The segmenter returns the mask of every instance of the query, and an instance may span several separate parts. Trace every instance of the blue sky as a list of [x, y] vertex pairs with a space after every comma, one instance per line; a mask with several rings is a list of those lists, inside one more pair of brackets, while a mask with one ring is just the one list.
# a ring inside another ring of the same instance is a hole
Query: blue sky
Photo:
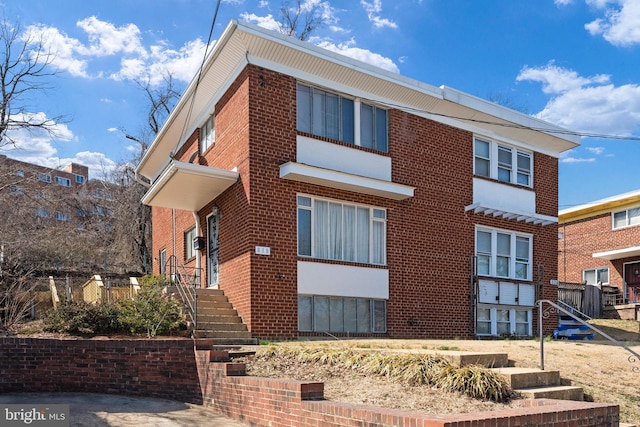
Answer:
[[[560, 209], [640, 188], [640, 140], [640, 102], [640, 0], [349, 0], [302, 0], [303, 5], [312, 4], [324, 13], [325, 25], [314, 32], [310, 42], [435, 86], [445, 85], [485, 99], [501, 99], [521, 111], [584, 134], [624, 137], [620, 139], [584, 136], [581, 146], [564, 154], [560, 160]], [[14, 135], [20, 146], [17, 150], [0, 149], [0, 154], [57, 168], [73, 161], [89, 165], [95, 177], [131, 156], [132, 145], [124, 134], [139, 135], [145, 124], [147, 110], [143, 93], [134, 83], [149, 78], [152, 83], [159, 83], [163, 74], [170, 71], [182, 89], [190, 80], [202, 59], [217, 1], [211, 0], [0, 0], [6, 20], [42, 36], [56, 56], [53, 66], [60, 72], [48, 82], [52, 89], [25, 100], [29, 113], [67, 117], [54, 140], [46, 135]], [[231, 18], [242, 19], [275, 30], [282, 0], [222, 0], [213, 33], [214, 42]]]

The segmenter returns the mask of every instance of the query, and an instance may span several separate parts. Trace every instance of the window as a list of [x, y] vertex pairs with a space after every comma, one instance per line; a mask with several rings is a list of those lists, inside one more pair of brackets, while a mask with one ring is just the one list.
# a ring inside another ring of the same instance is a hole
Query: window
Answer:
[[478, 275], [485, 276], [491, 276], [520, 279], [523, 280], [531, 280], [532, 241], [532, 237], [528, 235], [499, 230], [484, 228], [477, 228], [476, 233], [476, 251]]
[[214, 144], [215, 140], [215, 130], [214, 115], [212, 114], [201, 128], [200, 133], [200, 152], [203, 153]]
[[62, 186], [69, 187], [70, 187], [71, 183], [70, 179], [58, 176], [56, 176], [55, 179], [55, 183]]
[[532, 186], [531, 176], [532, 164], [532, 158], [531, 154], [517, 149], [478, 138], [474, 138], [474, 175], [495, 179], [504, 182], [517, 184], [528, 187]]
[[159, 252], [159, 259], [158, 257], [159, 263], [159, 273], [162, 275], [166, 274], [167, 253], [165, 249], [161, 249]]
[[368, 333], [386, 333], [386, 300], [347, 297], [299, 295], [298, 300], [298, 331]]
[[47, 218], [49, 215], [47, 210], [42, 208], [36, 208], [35, 213], [36, 216], [39, 217], [43, 218]]
[[24, 187], [19, 185], [10, 185], [10, 193], [17, 195], [23, 195], [24, 193]]
[[387, 111], [382, 108], [320, 89], [299, 83], [297, 87], [297, 127], [298, 131], [307, 133], [385, 152], [388, 152], [388, 124]]
[[84, 184], [85, 180], [85, 177], [81, 175], [75, 175], [75, 182], [78, 184]]
[[42, 182], [51, 183], [51, 175], [49, 174], [43, 173], [39, 173], [38, 176], [38, 180]]
[[69, 221], [70, 219], [70, 214], [61, 212], [56, 212], [56, 220], [61, 221]]
[[383, 265], [386, 264], [386, 213], [384, 209], [313, 198], [306, 196], [298, 196], [298, 255], [316, 258]]
[[476, 317], [476, 334], [480, 336], [484, 335], [501, 336], [507, 335], [528, 336], [532, 336], [532, 322], [531, 309], [518, 309], [510, 307], [500, 306], [488, 306], [482, 305], [478, 307]]
[[636, 207], [613, 213], [613, 229], [615, 229], [640, 224], [640, 207]]
[[15, 174], [16, 176], [20, 177], [24, 177], [25, 175], [24, 176], [24, 171], [22, 170], [17, 170]]
[[589, 269], [583, 270], [583, 279], [586, 283], [591, 285], [599, 283], [604, 284], [609, 284], [609, 268], [601, 268]]
[[185, 260], [187, 260], [195, 256], [194, 245], [194, 240], [196, 237], [196, 231], [195, 227], [188, 231], [184, 234]]

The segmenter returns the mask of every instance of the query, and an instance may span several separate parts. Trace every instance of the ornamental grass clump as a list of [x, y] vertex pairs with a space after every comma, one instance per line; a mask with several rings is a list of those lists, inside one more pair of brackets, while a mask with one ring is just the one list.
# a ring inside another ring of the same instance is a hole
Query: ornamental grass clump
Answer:
[[458, 368], [450, 366], [443, 369], [435, 385], [439, 388], [462, 393], [470, 397], [498, 402], [507, 402], [511, 397], [512, 391], [507, 383], [501, 375], [491, 370], [481, 366], [475, 365], [471, 365]]

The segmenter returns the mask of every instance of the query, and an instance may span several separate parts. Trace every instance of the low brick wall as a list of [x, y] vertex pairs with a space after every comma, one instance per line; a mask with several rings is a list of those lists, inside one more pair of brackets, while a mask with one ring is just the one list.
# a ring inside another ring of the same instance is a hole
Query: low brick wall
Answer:
[[0, 341], [0, 393], [17, 392], [43, 392], [54, 391], [104, 393], [163, 398], [198, 404], [203, 402], [195, 360], [194, 340], [188, 339], [154, 340], [142, 339], [118, 340], [67, 340], [2, 337]]
[[382, 426], [459, 427], [476, 425], [503, 427], [516, 425], [569, 427], [576, 426], [617, 426], [619, 411], [616, 405], [550, 400], [527, 401], [528, 407], [492, 412], [442, 416], [335, 402], [324, 400], [324, 384], [245, 376], [245, 365], [217, 361], [226, 358], [225, 352], [195, 349], [193, 341], [188, 339], [168, 340], [60, 340], [13, 338], [0, 338], [0, 393], [49, 391], [110, 393], [123, 395], [156, 397], [206, 405], [230, 417], [254, 426]]

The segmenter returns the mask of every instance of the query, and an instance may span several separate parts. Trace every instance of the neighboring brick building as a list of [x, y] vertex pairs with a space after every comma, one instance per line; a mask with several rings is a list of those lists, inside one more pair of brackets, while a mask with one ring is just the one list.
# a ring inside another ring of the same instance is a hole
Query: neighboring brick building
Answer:
[[559, 211], [558, 267], [560, 280], [568, 282], [586, 282], [590, 284], [598, 283], [615, 288], [617, 292], [616, 304], [640, 303], [640, 190], [622, 194]]
[[[436, 88], [252, 25], [232, 21], [219, 40], [199, 76], [191, 83], [136, 170], [153, 183], [143, 201], [153, 207], [154, 272], [159, 273], [172, 255], [203, 275], [203, 284], [223, 289], [255, 337], [289, 339], [308, 334], [383, 335], [394, 337], [460, 337], [534, 334], [533, 309], [539, 291], [545, 299], [556, 299], [556, 289], [548, 284], [557, 277], [558, 155], [578, 144], [578, 138], [558, 132], [555, 126], [446, 87]], [[201, 250], [194, 250], [191, 241], [201, 235], [204, 239]], [[554, 318], [544, 329], [555, 329]]]

